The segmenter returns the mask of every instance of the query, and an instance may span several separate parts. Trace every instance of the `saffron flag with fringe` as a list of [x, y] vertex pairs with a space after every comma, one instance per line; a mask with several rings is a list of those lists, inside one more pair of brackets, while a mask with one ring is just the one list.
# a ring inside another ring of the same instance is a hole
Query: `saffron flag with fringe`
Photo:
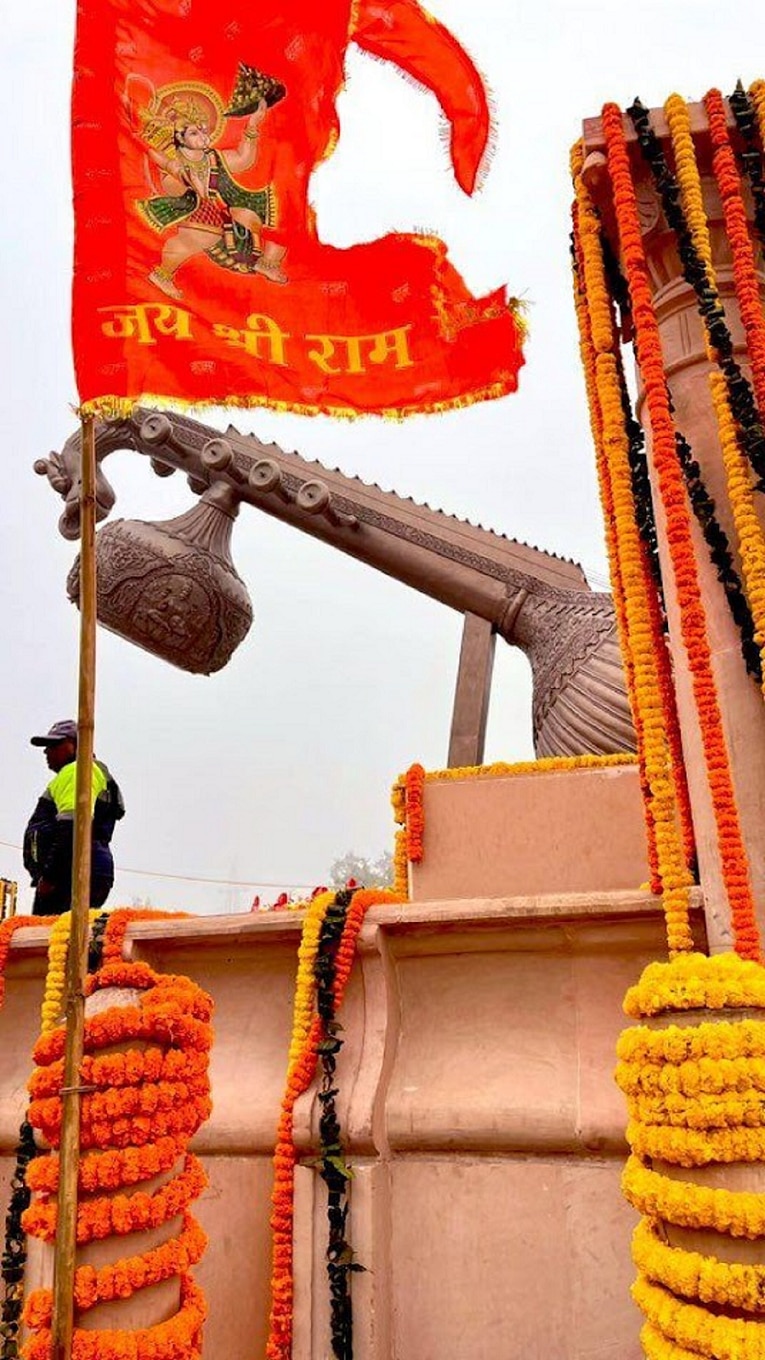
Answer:
[[73, 312], [74, 354], [82, 409], [116, 415], [141, 398], [202, 404], [261, 405], [307, 413], [400, 415], [447, 409], [514, 391], [522, 359], [520, 322], [502, 287], [486, 298], [473, 298], [437, 237], [397, 233], [342, 249], [323, 244], [307, 195], [311, 173], [335, 146], [339, 129], [336, 108], [349, 42], [395, 64], [435, 94], [450, 125], [451, 160], [459, 186], [472, 194], [487, 147], [489, 119], [485, 90], [474, 65], [453, 36], [412, 0], [230, 0], [223, 8], [218, 0], [79, 0], [73, 103], [73, 160], [76, 231]]

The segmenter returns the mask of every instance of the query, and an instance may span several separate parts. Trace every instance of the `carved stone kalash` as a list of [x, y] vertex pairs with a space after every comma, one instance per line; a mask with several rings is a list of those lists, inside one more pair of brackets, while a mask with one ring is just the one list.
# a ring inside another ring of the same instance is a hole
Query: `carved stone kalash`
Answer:
[[[147, 455], [158, 476], [182, 469], [200, 503], [184, 515], [167, 522], [116, 521], [98, 534], [98, 617], [105, 626], [177, 666], [198, 673], [212, 673], [224, 665], [249, 630], [252, 613], [246, 589], [234, 569], [229, 550], [232, 523], [241, 500], [325, 542], [465, 614], [465, 623], [448, 764], [481, 763], [496, 634], [525, 651], [533, 672], [533, 734], [537, 756], [634, 752], [634, 730], [627, 700], [610, 594], [592, 592], [579, 565], [381, 490], [229, 428], [225, 436], [188, 418], [138, 408], [130, 418], [102, 423], [96, 427], [98, 519], [106, 518], [116, 499], [100, 465], [110, 452], [126, 448]], [[79, 432], [68, 439], [62, 451], [34, 464], [67, 502], [58, 527], [66, 539], [78, 537]], [[69, 578], [70, 599], [78, 599], [77, 565]]]
[[[625, 116], [624, 123], [636, 185], [642, 233], [660, 332], [665, 368], [678, 429], [689, 443], [730, 544], [737, 543], [709, 383], [712, 366], [706, 354], [704, 332], [693, 290], [684, 279], [674, 236], [667, 224], [649, 169], [642, 158], [631, 122]], [[721, 583], [698, 524], [693, 522], [694, 554], [706, 612], [713, 668], [741, 826], [762, 930], [765, 926], [765, 713], [760, 690], [742, 666], [739, 634], [728, 609]], [[681, 633], [677, 593], [667, 547], [666, 524], [660, 498], [656, 497], [656, 517], [676, 693], [711, 950], [730, 949], [731, 937], [719, 849], [691, 680]], [[698, 104], [688, 107], [699, 165], [718, 287], [740, 367], [751, 374], [744, 330], [736, 299], [730, 248], [724, 228], [722, 205], [711, 167], [711, 151], [705, 108]], [[601, 118], [584, 120], [585, 178], [613, 247], [619, 252]], [[663, 110], [650, 110], [651, 127], [666, 146], [670, 133]], [[765, 273], [759, 248], [753, 239], [758, 255], [761, 296], [765, 301]], [[651, 476], [653, 472], [650, 423], [646, 421], [646, 443]], [[639, 411], [644, 402], [642, 385], [639, 389]], [[734, 126], [733, 115], [728, 111], [728, 126]]]

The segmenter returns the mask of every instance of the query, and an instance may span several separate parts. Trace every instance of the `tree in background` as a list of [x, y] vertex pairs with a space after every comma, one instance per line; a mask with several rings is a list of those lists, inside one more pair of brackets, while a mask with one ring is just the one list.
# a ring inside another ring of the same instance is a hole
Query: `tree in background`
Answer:
[[350, 879], [367, 888], [379, 888], [390, 887], [393, 882], [393, 857], [390, 851], [384, 851], [376, 859], [370, 859], [349, 851], [333, 862], [330, 871], [329, 886], [333, 888], [343, 888]]

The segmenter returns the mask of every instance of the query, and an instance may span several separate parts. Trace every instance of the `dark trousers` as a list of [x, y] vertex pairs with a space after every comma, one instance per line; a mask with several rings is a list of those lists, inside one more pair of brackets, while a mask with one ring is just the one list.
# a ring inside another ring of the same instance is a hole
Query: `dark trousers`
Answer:
[[[40, 897], [38, 892], [35, 893], [32, 910], [32, 915], [43, 916], [58, 916], [71, 909], [71, 881], [64, 885], [56, 885], [53, 891]], [[113, 876], [93, 875], [91, 885], [90, 905], [92, 909], [100, 908], [106, 901], [113, 885]]]

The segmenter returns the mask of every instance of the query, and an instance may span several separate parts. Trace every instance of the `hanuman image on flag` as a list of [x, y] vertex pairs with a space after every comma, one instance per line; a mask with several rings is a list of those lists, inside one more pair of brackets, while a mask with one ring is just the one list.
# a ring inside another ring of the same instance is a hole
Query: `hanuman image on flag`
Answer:
[[[151, 186], [161, 192], [134, 204], [145, 221], [156, 231], [167, 234], [160, 258], [147, 277], [152, 284], [170, 297], [180, 300], [183, 294], [176, 277], [187, 260], [205, 253], [216, 265], [244, 274], [257, 274], [280, 285], [288, 282], [283, 266], [285, 247], [276, 241], [262, 238], [262, 229], [276, 225], [276, 199], [271, 184], [255, 189], [246, 188], [236, 178], [255, 166], [262, 126], [270, 108], [286, 94], [284, 85], [242, 63], [228, 109], [212, 86], [197, 82], [179, 82], [154, 90], [143, 76], [128, 76], [125, 102], [133, 106], [130, 90], [138, 83], [152, 89], [151, 97], [138, 112], [137, 134], [147, 149], [147, 172]], [[239, 144], [224, 151], [216, 148], [228, 117], [247, 118]]]

